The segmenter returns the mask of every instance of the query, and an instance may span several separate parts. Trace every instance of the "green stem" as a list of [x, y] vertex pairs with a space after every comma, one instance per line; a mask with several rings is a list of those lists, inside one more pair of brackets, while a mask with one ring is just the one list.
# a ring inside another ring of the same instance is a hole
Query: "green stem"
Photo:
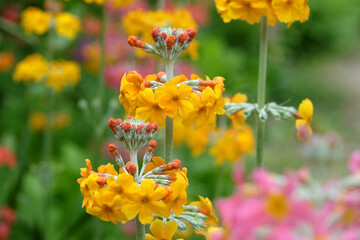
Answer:
[[0, 17], [0, 29], [21, 40], [27, 44], [31, 46], [32, 46], [39, 43], [38, 39], [32, 35], [28, 34], [24, 34], [23, 30], [19, 26], [19, 25], [10, 21], [9, 21], [2, 17]]
[[[258, 84], [257, 100], [259, 111], [264, 107], [265, 103], [266, 82], [267, 62], [268, 40], [268, 36], [267, 17], [262, 17], [261, 22], [260, 45], [259, 63]], [[263, 152], [264, 144], [265, 126], [265, 122], [259, 118], [259, 114], [257, 117], [257, 124], [256, 129], [257, 139], [256, 160], [256, 164], [259, 168], [263, 166]]]
[[216, 184], [215, 191], [215, 197], [213, 198], [217, 199], [221, 197], [223, 192], [224, 180], [225, 168], [224, 163], [223, 165], [219, 167], [217, 173], [218, 171]]
[[102, 104], [104, 88], [104, 76], [105, 72], [106, 44], [106, 9], [104, 4], [102, 11], [102, 15], [101, 20], [102, 24], [102, 28], [100, 40], [100, 46], [101, 50], [100, 57], [100, 62], [99, 81], [98, 91], [99, 105], [98, 111], [99, 121], [102, 117]]
[[139, 217], [137, 216], [134, 221], [135, 221], [136, 229], [136, 240], [145, 240], [145, 225], [141, 224], [140, 220], [139, 222]]
[[[165, 162], [171, 162], [173, 159], [173, 120], [172, 118], [166, 117], [165, 134], [165, 147], [164, 154]], [[173, 73], [174, 63], [172, 62], [168, 63], [166, 63], [166, 81], [169, 82], [172, 78], [173, 80]]]

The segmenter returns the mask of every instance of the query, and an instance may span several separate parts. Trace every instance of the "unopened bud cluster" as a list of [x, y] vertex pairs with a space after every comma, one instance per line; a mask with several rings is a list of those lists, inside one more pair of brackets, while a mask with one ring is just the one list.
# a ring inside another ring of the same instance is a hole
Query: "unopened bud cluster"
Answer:
[[190, 44], [197, 34], [197, 30], [190, 28], [185, 30], [181, 29], [174, 29], [167, 27], [161, 28], [159, 27], [152, 30], [151, 34], [154, 41], [155, 45], [153, 46], [140, 40], [135, 36], [129, 36], [128, 40], [129, 46], [140, 48], [149, 53], [160, 56], [164, 61], [169, 62], [174, 62], [190, 45]]
[[120, 142], [124, 143], [126, 148], [130, 151], [139, 151], [143, 147], [147, 145], [153, 138], [154, 134], [158, 131], [158, 123], [146, 123], [142, 120], [138, 120], [131, 116], [130, 116], [125, 120], [123, 121], [120, 119], [109, 118], [109, 126], [115, 135], [115, 136]]

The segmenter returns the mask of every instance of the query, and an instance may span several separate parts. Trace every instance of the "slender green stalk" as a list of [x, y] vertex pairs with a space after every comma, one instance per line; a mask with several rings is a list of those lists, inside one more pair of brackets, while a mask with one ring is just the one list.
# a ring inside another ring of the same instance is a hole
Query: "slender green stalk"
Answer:
[[[268, 40], [268, 36], [267, 17], [262, 17], [261, 22], [260, 45], [259, 63], [258, 84], [257, 100], [259, 111], [264, 107], [265, 103], [266, 82], [267, 62]], [[256, 160], [256, 164], [259, 168], [263, 166], [263, 155], [265, 128], [265, 122], [259, 118], [259, 114], [257, 117], [257, 124], [256, 129], [257, 139]]]
[[98, 111], [99, 117], [99, 119], [101, 119], [102, 111], [102, 103], [104, 88], [104, 78], [105, 68], [106, 48], [106, 12], [105, 3], [102, 10], [101, 23], [102, 21], [100, 43], [101, 52], [100, 55], [100, 62], [99, 81], [98, 91], [99, 105]]
[[[173, 119], [168, 117], [166, 117], [165, 128], [165, 147], [164, 154], [165, 162], [169, 162], [173, 160]], [[171, 63], [166, 63], [166, 80], [167, 82], [173, 79], [173, 73], [174, 63], [170, 62]]]
[[141, 224], [141, 222], [139, 220], [138, 216], [137, 216], [134, 221], [135, 221], [136, 229], [136, 240], [145, 240], [145, 225]]

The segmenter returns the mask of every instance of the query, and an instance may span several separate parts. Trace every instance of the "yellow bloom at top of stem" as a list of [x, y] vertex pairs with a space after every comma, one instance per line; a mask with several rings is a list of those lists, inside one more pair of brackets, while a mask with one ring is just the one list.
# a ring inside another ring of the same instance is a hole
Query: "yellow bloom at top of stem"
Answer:
[[105, 188], [103, 188], [94, 194], [94, 205], [87, 207], [86, 212], [92, 215], [98, 216], [101, 220], [106, 221], [110, 221], [114, 224], [117, 224], [118, 221], [125, 223], [127, 220], [126, 216], [123, 213], [120, 207], [123, 202], [123, 201], [120, 196], [116, 195], [115, 195], [111, 192], [110, 192]]
[[288, 201], [284, 195], [282, 194], [270, 194], [267, 199], [265, 205], [266, 203], [266, 207], [265, 208], [269, 215], [270, 215], [276, 219], [280, 219], [278, 220], [285, 218], [289, 213], [290, 209]]
[[81, 178], [78, 178], [77, 181], [80, 185], [82, 181], [90, 175], [93, 169], [92, 168], [91, 161], [88, 159], [85, 160], [86, 164], [86, 168], [81, 168], [80, 171]]
[[144, 91], [140, 92], [138, 98], [139, 102], [139, 106], [136, 110], [136, 118], [142, 119], [146, 122], [156, 122], [160, 127], [165, 125], [165, 115], [164, 111], [159, 105], [159, 103], [157, 99], [155, 99], [155, 95], [152, 89], [148, 88], [147, 87]]
[[297, 120], [296, 121], [297, 137], [300, 141], [306, 139], [312, 135], [312, 130], [310, 126], [310, 123], [312, 119], [313, 115], [313, 106], [312, 102], [308, 99], [306, 99], [302, 101], [302, 102], [299, 106], [298, 113], [294, 115], [299, 119]]
[[238, 0], [236, 1], [232, 1], [229, 3], [228, 12], [230, 18], [235, 19], [239, 19], [244, 20], [250, 24], [258, 23], [260, 21], [261, 17], [261, 16], [265, 16], [267, 12], [267, 4], [265, 0]]
[[[45, 113], [35, 111], [30, 114], [29, 121], [29, 126], [32, 131], [42, 131], [45, 129], [47, 120]], [[69, 114], [63, 112], [59, 112], [59, 113], [54, 114], [51, 119], [51, 127], [53, 130], [57, 130], [62, 129], [68, 126], [71, 120]]]
[[104, 4], [106, 1], [107, 0], [84, 0], [85, 3], [92, 4], [92, 3], [100, 5]]
[[43, 80], [47, 73], [48, 69], [48, 64], [45, 58], [41, 55], [37, 53], [29, 55], [28, 56], [17, 64], [14, 71], [13, 78], [14, 81], [17, 82], [23, 81], [25, 83], [35, 82], [39, 82]]
[[172, 80], [157, 88], [155, 92], [157, 98], [159, 103], [159, 106], [164, 109], [164, 113], [171, 118], [175, 118], [179, 112], [180, 117], [187, 117], [189, 113], [193, 110], [193, 105], [190, 103], [189, 98], [191, 95], [192, 90], [191, 87], [185, 84], [181, 84], [178, 88], [176, 81]]
[[98, 172], [100, 173], [104, 173], [114, 175], [118, 175], [118, 173], [114, 167], [114, 165], [110, 163], [107, 163], [109, 164], [99, 166], [98, 168]]
[[21, 25], [27, 33], [34, 33], [38, 35], [42, 35], [47, 32], [50, 26], [51, 16], [51, 14], [38, 8], [34, 7], [27, 7], [21, 14]]
[[198, 207], [199, 208], [199, 212], [209, 217], [205, 220], [209, 225], [213, 227], [217, 227], [218, 225], [218, 220], [216, 216], [215, 215], [213, 207], [211, 202], [210, 199], [199, 196], [200, 200], [201, 201], [195, 201], [190, 203], [190, 205], [193, 205]]
[[60, 60], [56, 60], [58, 61], [53, 61], [49, 64], [49, 68], [45, 85], [55, 90], [55, 92], [59, 92], [65, 87], [69, 85], [76, 85], [80, 79], [80, 66], [76, 62], [70, 61]]
[[166, 205], [167, 203], [167, 214], [165, 215], [170, 215], [170, 214], [171, 209], [173, 213], [178, 216], [182, 214], [184, 210], [183, 207], [187, 202], [187, 195], [186, 190], [188, 186], [188, 182], [187, 178], [186, 173], [185, 173], [181, 171], [177, 171], [176, 174], [177, 180], [170, 184], [170, 187], [172, 191], [170, 196], [168, 196], [165, 200]]
[[273, 0], [272, 4], [274, 11], [278, 18], [280, 22], [288, 23], [293, 22], [300, 19], [304, 12], [305, 8], [308, 4], [305, 4], [305, 0]]
[[57, 14], [55, 17], [56, 25], [55, 30], [58, 35], [62, 35], [71, 40], [73, 40], [76, 36], [81, 30], [81, 23], [80, 19], [76, 16], [72, 14], [65, 12], [64, 12]]
[[175, 233], [177, 228], [177, 224], [173, 221], [168, 221], [165, 225], [162, 220], [156, 219], [157, 220], [153, 221], [150, 227], [150, 229], [151, 233], [155, 236], [153, 236], [150, 234], [146, 234], [146, 240], [172, 240], [172, 238]]
[[113, 7], [116, 8], [120, 8], [125, 7], [129, 5], [135, 1], [133, 0], [108, 0], [108, 2], [111, 2]]
[[86, 206], [87, 207], [92, 206], [94, 202], [94, 194], [98, 191], [100, 187], [98, 183], [97, 184], [97, 179], [100, 177], [95, 173], [91, 173], [90, 175], [81, 181], [80, 186], [80, 190], [84, 198], [83, 200], [82, 207]]
[[166, 207], [165, 203], [161, 201], [168, 193], [164, 188], [155, 188], [156, 186], [155, 182], [151, 179], [146, 179], [141, 181], [141, 190], [139, 195], [134, 198], [134, 202], [126, 204], [121, 208], [123, 212], [127, 217], [130, 220], [134, 218], [139, 214], [139, 219], [142, 224], [150, 223], [153, 219], [153, 213], [158, 216], [164, 216], [166, 211]]

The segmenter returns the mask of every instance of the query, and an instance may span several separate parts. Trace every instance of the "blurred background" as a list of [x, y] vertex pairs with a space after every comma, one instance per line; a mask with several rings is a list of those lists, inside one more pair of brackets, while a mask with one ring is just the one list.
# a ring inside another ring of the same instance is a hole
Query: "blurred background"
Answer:
[[[143, 39], [148, 39], [152, 28], [144, 25], [147, 20], [142, 19], [160, 6], [158, 1], [137, 0], [127, 7], [116, 9], [108, 3], [103, 13], [101, 6], [80, 1], [54, 1], [50, 7], [40, 0], [14, 1], [1, 1], [0, 10], [0, 211], [0, 239], [134, 239], [134, 228], [131, 224], [115, 226], [110, 223], [101, 221], [85, 213], [85, 209], [81, 207], [82, 197], [76, 180], [86, 158], [91, 159], [94, 167], [111, 161], [106, 145], [116, 141], [106, 123], [110, 116], [124, 118], [125, 112], [118, 100], [120, 82], [124, 73], [135, 70], [144, 75], [165, 70], [155, 59], [134, 51], [127, 45], [127, 36], [131, 34], [143, 34]], [[312, 126], [315, 136], [304, 144], [296, 140], [294, 122], [270, 120], [266, 128], [265, 166], [272, 171], [281, 172], [286, 169], [296, 169], [304, 165], [324, 170], [313, 174], [340, 176], [346, 167], [347, 158], [352, 151], [360, 146], [360, 4], [358, 0], [339, 1], [335, 0], [310, 0], [311, 18], [305, 23], [294, 23], [289, 29], [284, 23], [270, 28], [267, 85], [267, 100], [297, 107], [302, 99], [310, 98], [315, 106]], [[249, 102], [255, 102], [258, 66], [259, 26], [237, 21], [225, 24], [218, 15], [213, 0], [167, 0], [161, 7], [175, 19], [172, 23], [180, 26], [188, 24], [198, 28], [196, 47], [177, 64], [174, 74], [185, 74], [188, 78], [193, 72], [203, 78], [221, 76], [225, 78], [226, 94], [230, 96], [240, 92], [246, 94]], [[215, 164], [215, 157], [208, 153], [209, 145], [202, 154], [194, 156], [190, 148], [184, 144], [179, 144], [174, 154], [189, 170], [188, 198], [194, 200], [198, 195], [207, 196], [213, 200], [218, 197], [230, 195], [233, 191], [232, 176], [233, 164], [227, 163], [220, 170]], [[75, 60], [81, 67], [80, 81], [53, 93], [45, 84], [16, 82], [13, 77], [17, 64], [30, 54], [39, 53], [47, 57], [50, 51], [53, 59]], [[49, 37], [50, 33], [39, 35], [26, 33], [21, 23], [22, 11], [31, 6], [42, 9], [65, 10], [79, 17], [83, 30], [72, 40], [61, 36]], [[106, 14], [106, 56], [102, 100], [98, 99], [99, 91], [101, 19]], [[249, 154], [244, 157], [246, 168], [251, 169], [254, 165], [254, 156]], [[4, 215], [17, 219], [6, 222]], [[247, 122], [254, 127], [254, 119], [250, 117]], [[225, 178], [220, 184], [217, 180], [220, 174]], [[162, 132], [158, 132], [160, 143]], [[155, 154], [161, 155], [159, 148]], [[173, 13], [179, 9], [184, 12]]]

